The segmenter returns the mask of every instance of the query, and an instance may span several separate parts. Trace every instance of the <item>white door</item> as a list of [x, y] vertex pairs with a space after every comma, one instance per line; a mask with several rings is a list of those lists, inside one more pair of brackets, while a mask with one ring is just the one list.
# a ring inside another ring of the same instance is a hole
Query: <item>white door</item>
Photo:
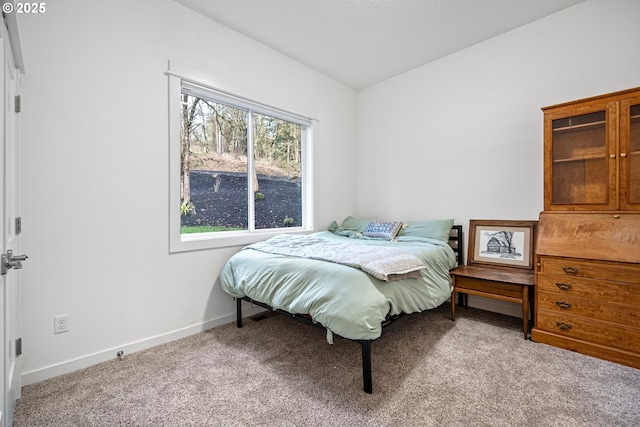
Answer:
[[0, 73], [0, 90], [3, 101], [3, 118], [0, 127], [3, 143], [0, 165], [0, 186], [3, 204], [1, 211], [2, 223], [0, 230], [0, 252], [3, 256], [0, 265], [4, 274], [0, 274], [0, 301], [2, 309], [0, 335], [2, 339], [2, 389], [0, 409], [0, 427], [12, 427], [15, 402], [20, 397], [21, 383], [21, 373], [19, 360], [20, 346], [20, 291], [19, 282], [22, 257], [19, 252], [18, 205], [18, 114], [16, 110], [16, 97], [18, 93], [20, 75], [14, 64], [14, 60], [6, 28], [2, 24], [0, 49], [4, 64]]
[[[0, 350], [2, 350], [0, 357], [0, 364], [1, 370], [0, 375], [0, 379], [2, 383], [2, 389], [0, 392], [0, 427], [8, 427], [7, 416], [7, 383], [5, 379], [7, 367], [6, 359], [7, 349], [7, 343], [5, 335], [5, 324], [8, 321], [5, 319], [6, 307], [5, 301], [6, 285], [5, 276], [0, 276], [0, 307], [3, 311], [0, 315]], [[4, 163], [5, 159], [4, 152], [4, 137], [2, 137], [3, 143], [0, 149], [0, 191], [3, 205], [0, 211], [0, 216], [2, 220], [2, 224], [0, 227], [0, 253], [4, 253], [5, 247], [4, 226], [5, 222], [4, 203]], [[0, 41], [0, 57], [4, 57], [4, 36]], [[0, 135], [4, 129], [3, 120], [0, 124]], [[0, 73], [0, 81], [3, 81], [4, 67]], [[0, 84], [0, 93], [4, 94], [4, 87]]]

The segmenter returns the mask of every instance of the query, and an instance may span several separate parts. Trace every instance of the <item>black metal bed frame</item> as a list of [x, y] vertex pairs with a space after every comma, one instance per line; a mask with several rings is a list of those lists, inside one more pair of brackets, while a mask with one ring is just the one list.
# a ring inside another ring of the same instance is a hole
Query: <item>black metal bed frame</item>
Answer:
[[[275, 309], [267, 304], [256, 301], [246, 296], [241, 298], [235, 298], [236, 302], [236, 307], [237, 327], [241, 329], [243, 325], [242, 310], [242, 300], [261, 307], [296, 319], [313, 326], [322, 329], [326, 328], [319, 323], [313, 322], [310, 317], [303, 315], [293, 314], [281, 309]], [[372, 394], [371, 344], [374, 340], [352, 340], [361, 344], [362, 360], [363, 388], [366, 393]], [[460, 265], [464, 264], [463, 238], [462, 225], [453, 225], [449, 239], [449, 243], [457, 257], [457, 264]], [[405, 315], [404, 312], [394, 316], [388, 316], [382, 324], [383, 332], [386, 327]]]

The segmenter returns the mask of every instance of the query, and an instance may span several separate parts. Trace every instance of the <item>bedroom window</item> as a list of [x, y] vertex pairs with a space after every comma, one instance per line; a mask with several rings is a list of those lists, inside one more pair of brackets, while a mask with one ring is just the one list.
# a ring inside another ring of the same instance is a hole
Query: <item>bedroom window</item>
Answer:
[[310, 231], [312, 227], [310, 200], [310, 163], [311, 124], [309, 119], [174, 76], [170, 76], [171, 106], [171, 161], [170, 252], [216, 247], [242, 245], [268, 238], [272, 234]]

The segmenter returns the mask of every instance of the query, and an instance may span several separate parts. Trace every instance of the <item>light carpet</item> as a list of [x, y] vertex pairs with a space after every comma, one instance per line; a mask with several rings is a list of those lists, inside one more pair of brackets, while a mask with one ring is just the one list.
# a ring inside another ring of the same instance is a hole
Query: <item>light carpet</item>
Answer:
[[373, 395], [362, 392], [360, 344], [336, 337], [334, 345], [327, 344], [324, 331], [280, 315], [247, 321], [241, 330], [231, 323], [173, 342], [46, 381], [24, 387], [16, 409], [14, 426], [401, 426], [640, 426], [640, 370], [523, 339], [520, 319], [474, 309], [458, 309], [453, 323], [448, 303], [432, 311], [406, 316], [395, 323], [372, 345]]

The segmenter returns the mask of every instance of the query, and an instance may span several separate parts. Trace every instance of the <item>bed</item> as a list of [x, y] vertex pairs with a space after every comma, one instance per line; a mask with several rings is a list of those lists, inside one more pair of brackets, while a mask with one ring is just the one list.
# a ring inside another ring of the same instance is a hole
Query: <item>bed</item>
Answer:
[[407, 223], [396, 221], [379, 222], [348, 217], [340, 224], [334, 221], [328, 230], [302, 236], [285, 234], [245, 247], [230, 258], [221, 271], [220, 282], [223, 290], [235, 298], [237, 311], [237, 326], [242, 327], [242, 300], [291, 316], [326, 330], [327, 342], [332, 343], [334, 334], [359, 342], [362, 348], [363, 386], [365, 392], [372, 393], [371, 344], [381, 336], [384, 328], [403, 315], [436, 308], [450, 298], [452, 289], [450, 270], [462, 262], [462, 226], [453, 225], [453, 220], [418, 221]]

